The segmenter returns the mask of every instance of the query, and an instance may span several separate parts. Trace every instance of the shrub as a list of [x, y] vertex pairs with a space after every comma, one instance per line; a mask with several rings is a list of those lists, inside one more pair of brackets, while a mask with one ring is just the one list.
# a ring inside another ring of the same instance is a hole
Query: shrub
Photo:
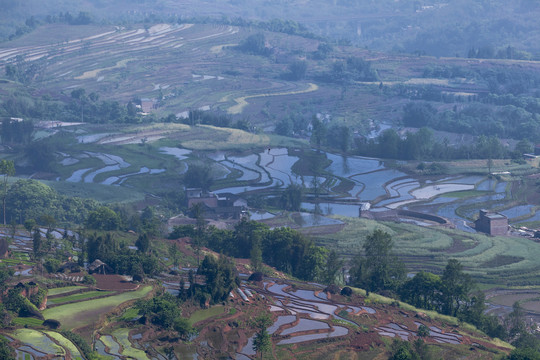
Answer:
[[424, 337], [429, 336], [430, 332], [429, 328], [426, 326], [422, 324], [421, 324], [418, 329], [417, 334], [420, 337]]
[[58, 320], [52, 319], [48, 319], [43, 322], [43, 325], [52, 329], [56, 329], [60, 328], [61, 324]]
[[349, 287], [344, 287], [341, 291], [341, 295], [346, 296], [351, 296], [353, 293], [352, 289]]
[[264, 274], [260, 272], [253, 272], [248, 279], [248, 281], [259, 282], [263, 280], [264, 276]]

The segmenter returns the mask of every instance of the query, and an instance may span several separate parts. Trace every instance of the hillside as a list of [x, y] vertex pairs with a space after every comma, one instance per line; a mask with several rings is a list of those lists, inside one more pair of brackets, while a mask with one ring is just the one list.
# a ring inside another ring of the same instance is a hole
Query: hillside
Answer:
[[[1, 332], [17, 350], [18, 356], [51, 356], [55, 354], [74, 359], [88, 359], [91, 354], [84, 343], [89, 343], [99, 355], [125, 359], [133, 356], [138, 359], [161, 358], [172, 351], [178, 356], [213, 358], [227, 356], [239, 359], [254, 359], [256, 354], [252, 347], [255, 331], [254, 318], [264, 313], [271, 319], [267, 330], [271, 336], [271, 345], [267, 353], [270, 358], [323, 359], [329, 356], [354, 357], [361, 353], [363, 358], [375, 359], [387, 356], [396, 349], [390, 346], [394, 338], [415, 342], [415, 351], [428, 356], [446, 359], [462, 358], [467, 359], [502, 357], [511, 350], [510, 345], [487, 337], [467, 324], [460, 323], [455, 319], [415, 309], [408, 305], [373, 294], [366, 296], [364, 292], [357, 289], [354, 294], [345, 296], [314, 283], [294, 281], [281, 277], [268, 277], [259, 282], [245, 281], [249, 271], [244, 260], [236, 260], [237, 267], [244, 275], [240, 287], [231, 293], [228, 300], [205, 309], [188, 302], [181, 303], [182, 314], [195, 329], [187, 341], [174, 332], [141, 320], [139, 315], [140, 302], [134, 303], [133, 299], [161, 299], [162, 286], [154, 281], [141, 284], [117, 275], [92, 275], [98, 282], [89, 286], [79, 273], [46, 275], [26, 274], [21, 278], [26, 284], [30, 280], [37, 282], [40, 287], [48, 287], [41, 312], [44, 318], [58, 320], [61, 326], [59, 330], [51, 330], [43, 320], [29, 317], [14, 318], [15, 326], [5, 327]], [[189, 274], [184, 270], [164, 272], [157, 277], [168, 293], [179, 294], [178, 284]], [[171, 242], [182, 249], [181, 258], [191, 259], [194, 255], [192, 244], [184, 239]], [[156, 240], [153, 246], [156, 251], [161, 247]], [[420, 333], [419, 328], [427, 328], [427, 333]], [[188, 266], [184, 260], [180, 266]], [[279, 273], [267, 267], [269, 272]], [[205, 248], [204, 254], [212, 253]]]
[[[185, 1], [181, 3], [168, 0], [121, 1], [107, 2], [96, 0], [80, 0], [67, 2], [13, 1], [2, 1], [4, 13], [0, 34], [5, 38], [18, 32], [29, 31], [25, 21], [33, 15], [37, 21], [43, 22], [69, 11], [75, 20], [81, 11], [87, 13], [89, 21], [118, 23], [125, 22], [136, 23], [146, 19], [163, 21], [179, 17], [185, 18], [214, 19], [230, 18], [245, 21], [266, 21], [276, 19], [296, 21], [312, 33], [329, 38], [333, 41], [343, 41], [377, 50], [413, 53], [423, 53], [436, 56], [456, 56], [466, 57], [471, 49], [480, 49], [488, 55], [493, 56], [511, 46], [515, 52], [513, 56], [531, 56], [537, 59], [540, 53], [536, 44], [539, 34], [536, 19], [540, 10], [536, 1], [525, 0], [512, 2], [496, 1], [467, 0], [444, 2], [432, 0], [420, 2], [392, 1], [388, 0], [373, 2], [354, 0], [336, 0], [282, 1], [277, 4], [259, 0], [250, 1], [242, 0], [229, 1], [225, 0]], [[28, 6], [30, 11], [25, 10], [23, 4]]]

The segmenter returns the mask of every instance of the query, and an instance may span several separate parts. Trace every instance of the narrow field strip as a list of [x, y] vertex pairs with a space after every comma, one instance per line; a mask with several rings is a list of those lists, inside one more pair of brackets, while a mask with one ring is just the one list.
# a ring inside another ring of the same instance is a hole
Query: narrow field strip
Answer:
[[264, 94], [252, 95], [236, 98], [234, 100], [237, 104], [229, 108], [227, 111], [230, 114], [238, 114], [242, 113], [243, 109], [248, 105], [247, 99], [262, 97], [293, 95], [307, 93], [317, 91], [319, 87], [315, 84], [309, 82], [309, 86], [307, 89], [295, 91], [275, 93]]

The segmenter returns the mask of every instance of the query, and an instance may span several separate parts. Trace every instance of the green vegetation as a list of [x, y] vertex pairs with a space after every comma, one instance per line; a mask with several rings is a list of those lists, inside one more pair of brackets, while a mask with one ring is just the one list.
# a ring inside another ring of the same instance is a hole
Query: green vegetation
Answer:
[[55, 354], [59, 356], [64, 356], [66, 351], [62, 347], [57, 345], [52, 341], [43, 333], [39, 331], [30, 329], [18, 329], [12, 334], [14, 338], [24, 343], [30, 344], [37, 349], [43, 352]]
[[214, 318], [224, 313], [225, 308], [224, 307], [219, 305], [214, 305], [216, 306], [213, 306], [208, 309], [203, 309], [195, 311], [189, 318], [188, 320], [189, 322], [192, 326], [199, 322], [203, 321], [210, 318]]
[[123, 348], [122, 353], [124, 355], [136, 359], [149, 359], [145, 352], [132, 346], [131, 342], [129, 340], [129, 333], [130, 329], [122, 328], [114, 330], [111, 334], [122, 347]]
[[34, 318], [26, 317], [17, 317], [12, 320], [14, 324], [22, 326], [30, 326], [37, 327], [42, 325], [43, 324], [43, 320]]
[[86, 287], [82, 286], [66, 286], [68, 287], [63, 287], [48, 289], [48, 295], [49, 297], [66, 293], [72, 292], [74, 291], [86, 289]]
[[139, 300], [136, 305], [139, 310], [139, 314], [143, 316], [143, 319], [161, 328], [176, 331], [181, 338], [186, 339], [192, 332], [193, 330], [188, 320], [182, 317], [182, 311], [179, 306], [180, 300], [167, 293], [165, 293], [147, 300]]
[[152, 286], [145, 286], [135, 291], [129, 292], [125, 292], [120, 294], [98, 299], [91, 300], [58, 306], [51, 309], [47, 309], [43, 312], [43, 316], [47, 319], [54, 319], [60, 321], [63, 329], [72, 329], [97, 321], [96, 314], [100, 314], [105, 313], [124, 302], [141, 298], [145, 296], [152, 290]]
[[[498, 236], [492, 237], [480, 234], [465, 233], [457, 230], [445, 229], [433, 229], [401, 223], [385, 222], [377, 222], [372, 220], [341, 217], [335, 217], [348, 224], [340, 232], [330, 235], [315, 236], [314, 240], [317, 244], [336, 251], [343, 257], [348, 259], [351, 255], [359, 252], [366, 237], [375, 230], [379, 229], [391, 235], [394, 243], [394, 251], [405, 263], [409, 270], [417, 271], [431, 269], [441, 274], [449, 258], [458, 259], [474, 280], [480, 283], [507, 285], [526, 285], [535, 284], [538, 271], [535, 260], [540, 256], [540, 248], [531, 245], [531, 240], [523, 237], [508, 237]], [[517, 261], [510, 263], [501, 264], [497, 261], [489, 262], [502, 255], [510, 256]]]
[[16, 355], [15, 351], [8, 344], [8, 342], [4, 337], [0, 336], [0, 358], [7, 360], [14, 360], [16, 359], [15, 355]]
[[70, 354], [72, 359], [77, 360], [81, 360], [83, 359], [82, 355], [77, 347], [69, 340], [63, 336], [59, 333], [52, 331], [44, 331], [45, 334], [57, 341], [60, 345], [68, 350]]
[[300, 279], [311, 280], [315, 279], [319, 276], [326, 260], [326, 251], [314, 245], [312, 241], [305, 238], [298, 232], [289, 228], [277, 228], [271, 231], [266, 225], [253, 221], [248, 221], [244, 219], [235, 226], [235, 231], [211, 229], [205, 233], [204, 243], [214, 251], [223, 253], [229, 256], [245, 258], [250, 258], [253, 247], [260, 246], [262, 251], [262, 258], [265, 263], [276, 268], [281, 271], [287, 272]]
[[90, 291], [79, 294], [75, 294], [67, 296], [59, 297], [51, 299], [48, 299], [48, 303], [55, 304], [59, 304], [69, 302], [75, 302], [92, 298], [99, 297], [103, 297], [115, 293], [112, 291]]

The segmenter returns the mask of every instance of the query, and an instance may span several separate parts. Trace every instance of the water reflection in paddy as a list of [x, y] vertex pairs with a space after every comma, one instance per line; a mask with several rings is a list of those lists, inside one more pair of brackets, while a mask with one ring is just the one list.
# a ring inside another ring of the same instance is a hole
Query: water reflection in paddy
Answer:
[[294, 336], [288, 339], [283, 340], [277, 343], [279, 344], [277, 345], [293, 344], [312, 340], [316, 340], [321, 339], [333, 337], [343, 336], [348, 334], [348, 329], [340, 326], [335, 326], [330, 333], [313, 334]]
[[[325, 202], [323, 203], [319, 203], [319, 209], [322, 214], [329, 215], [336, 215], [352, 217], [357, 217], [359, 213], [359, 205], [355, 204], [347, 204], [329, 203]], [[316, 204], [304, 202], [301, 203], [301, 207], [306, 210], [314, 212], [316, 207]]]
[[295, 321], [296, 321], [296, 316], [291, 315], [288, 315], [284, 316], [279, 316], [275, 323], [271, 326], [267, 328], [267, 333], [272, 334], [279, 329], [280, 326], [291, 323]]
[[517, 206], [504, 210], [498, 212], [500, 213], [511, 219], [532, 214], [533, 210], [536, 207], [533, 205], [520, 205], [522, 206]]
[[333, 162], [325, 169], [328, 171], [339, 177], [348, 177], [355, 174], [360, 174], [377, 170], [383, 169], [384, 165], [382, 161], [375, 159], [351, 156], [352, 157], [346, 157], [329, 153], [326, 153], [327, 158]]
[[391, 169], [389, 170], [383, 170], [365, 174], [352, 176], [351, 179], [359, 183], [361, 183], [365, 186], [359, 195], [354, 194], [364, 201], [367, 200], [373, 200], [376, 198], [387, 194], [384, 184], [389, 182], [396, 178], [406, 176], [406, 174], [396, 170]]
[[298, 332], [313, 330], [318, 330], [329, 329], [329, 325], [323, 322], [314, 320], [306, 319], [301, 318], [298, 324], [290, 328], [284, 330], [279, 334], [282, 335], [288, 335], [293, 333]]

